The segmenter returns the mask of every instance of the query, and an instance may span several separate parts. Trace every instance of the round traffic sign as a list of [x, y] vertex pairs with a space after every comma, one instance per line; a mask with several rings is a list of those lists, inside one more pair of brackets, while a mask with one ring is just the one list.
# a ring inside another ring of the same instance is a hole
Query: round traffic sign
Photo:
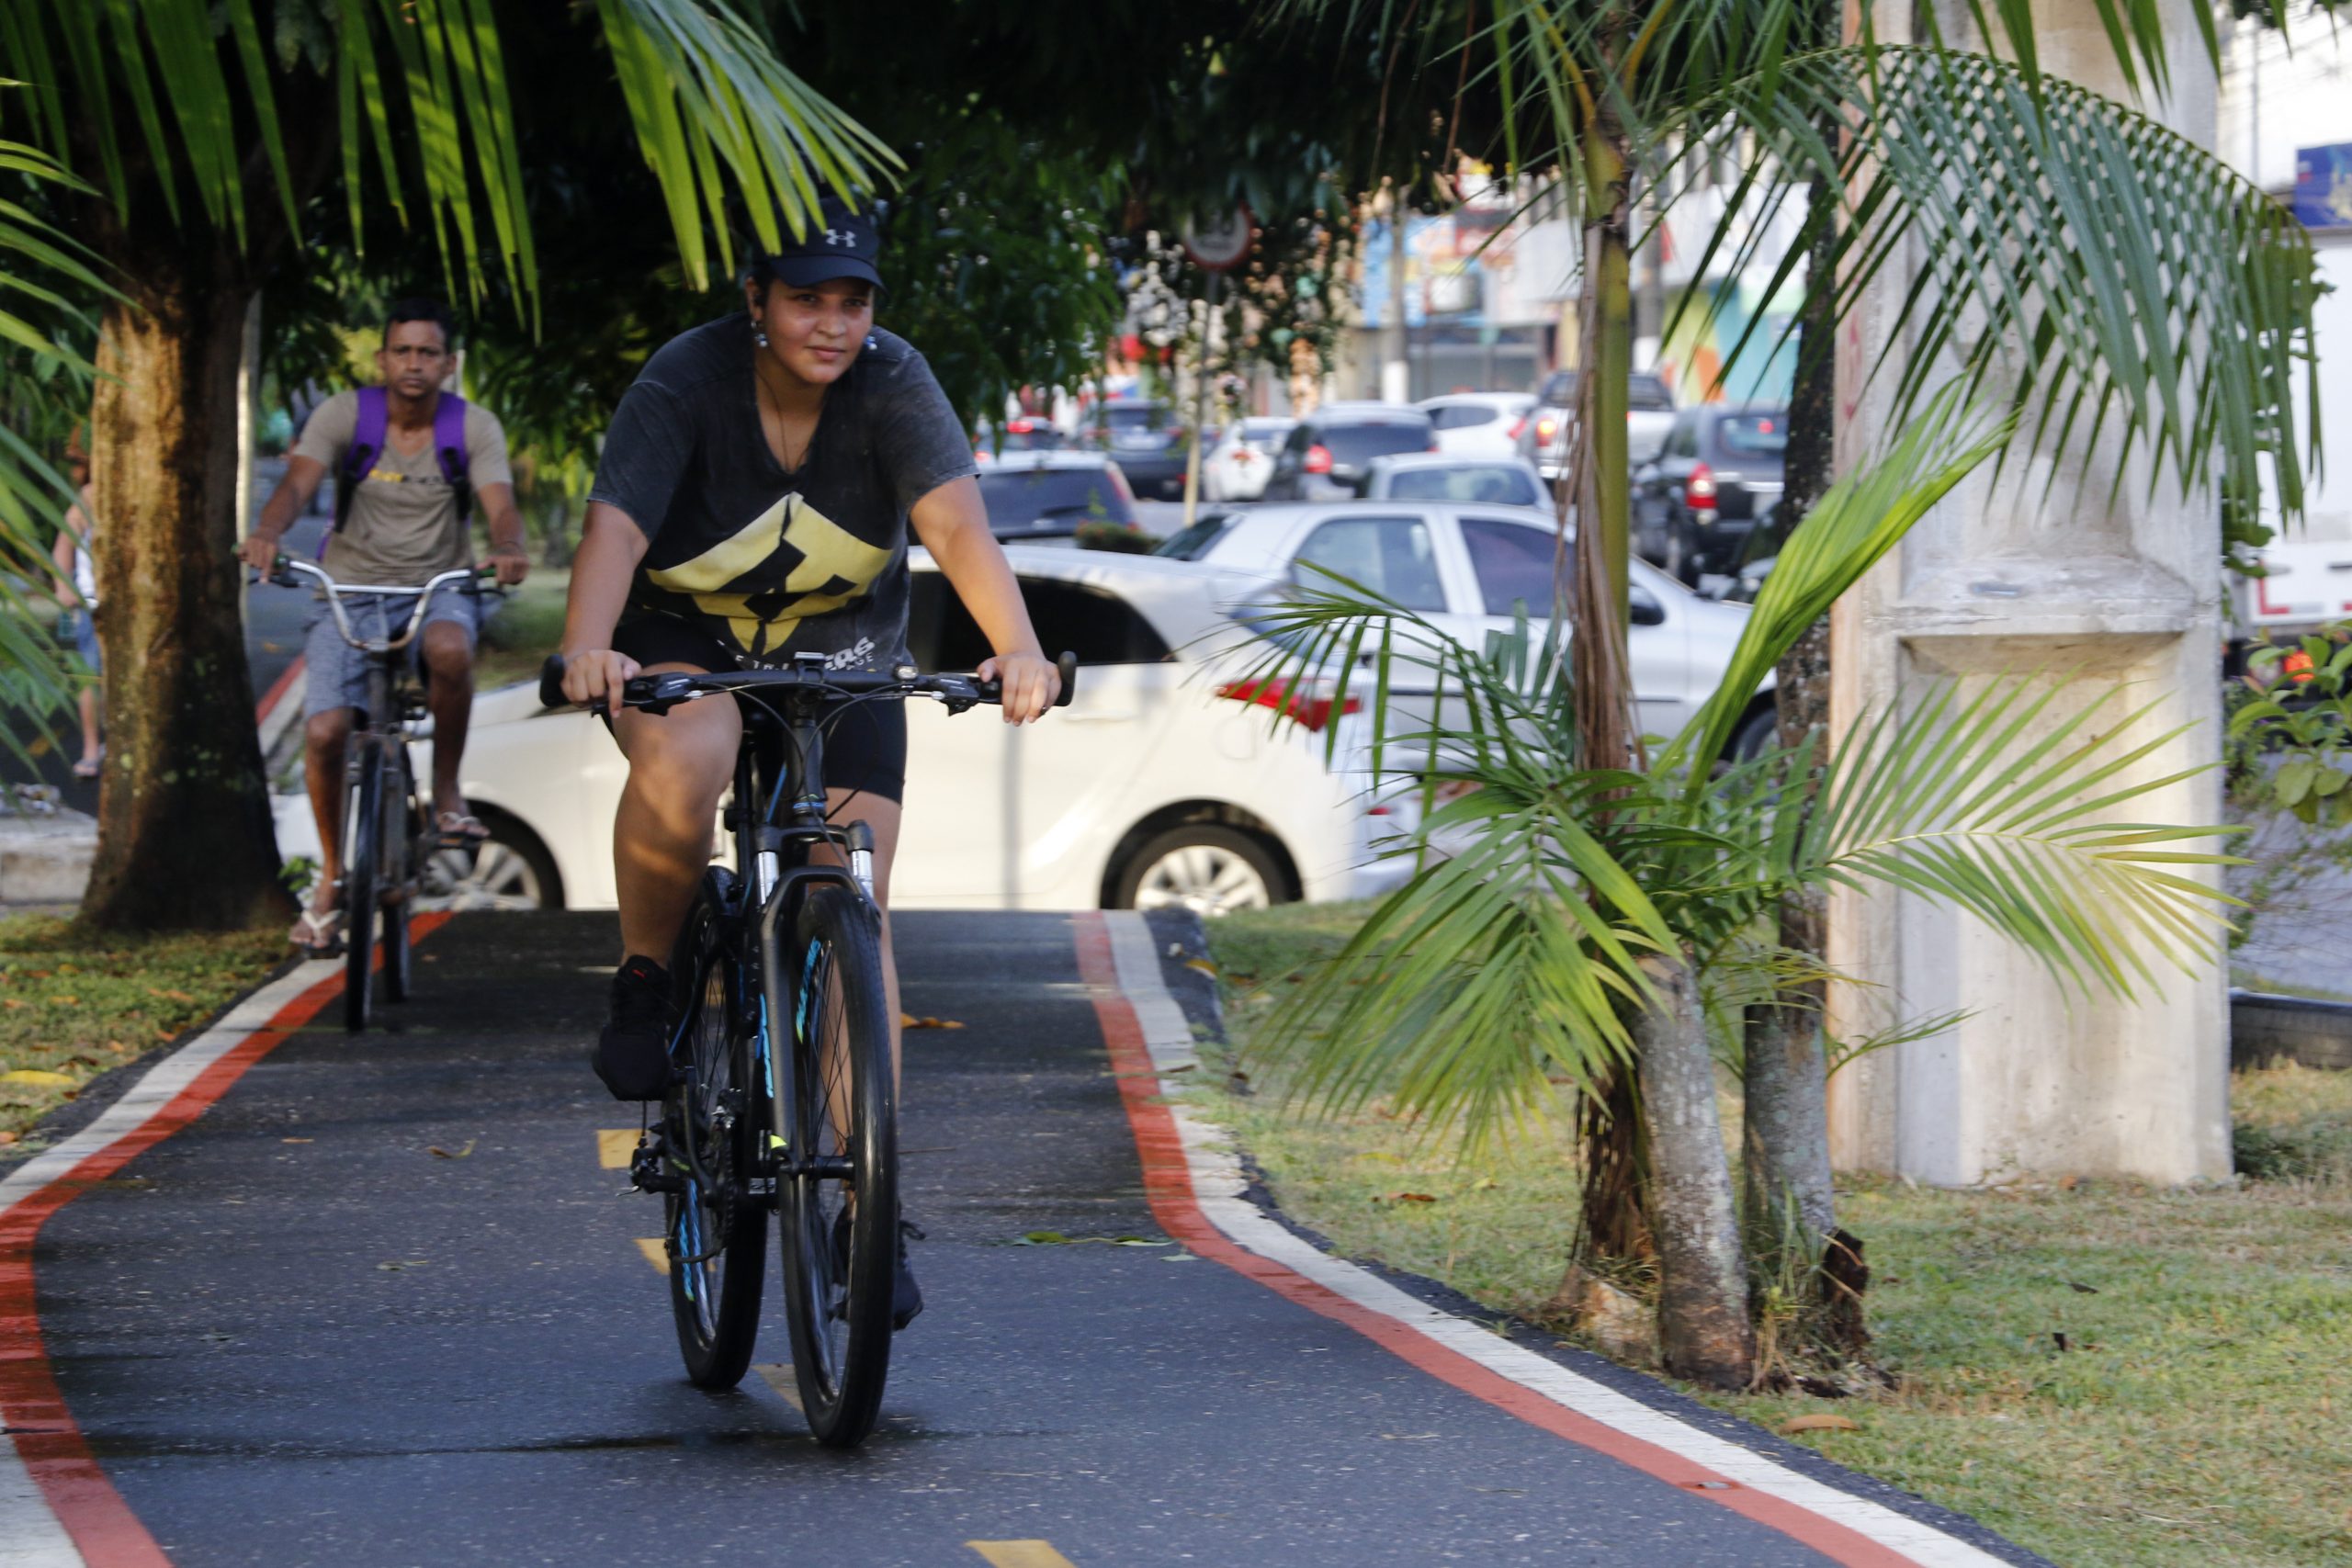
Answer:
[[1250, 213], [1245, 204], [1216, 217], [1194, 220], [1185, 225], [1180, 235], [1184, 248], [1196, 265], [1214, 271], [1228, 270], [1246, 256], [1252, 240], [1253, 226]]

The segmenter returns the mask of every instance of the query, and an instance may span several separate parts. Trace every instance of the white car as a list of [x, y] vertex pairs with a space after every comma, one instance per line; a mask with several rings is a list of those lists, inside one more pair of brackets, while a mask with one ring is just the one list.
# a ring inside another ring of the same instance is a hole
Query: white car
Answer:
[[1275, 456], [1295, 422], [1288, 417], [1253, 416], [1232, 421], [1203, 461], [1202, 499], [1214, 502], [1254, 501], [1262, 495]]
[[1507, 457], [1515, 455], [1516, 423], [1536, 407], [1537, 397], [1532, 392], [1453, 393], [1422, 400], [1418, 406], [1430, 413], [1439, 451], [1451, 457]]
[[[891, 892], [894, 908], [1017, 909], [1187, 907], [1205, 914], [1288, 901], [1366, 897], [1401, 880], [1409, 865], [1374, 857], [1397, 818], [1353, 766], [1325, 767], [1323, 723], [1361, 724], [1317, 709], [1313, 693], [1292, 695], [1283, 705], [1321, 720], [1311, 728], [1274, 723], [1277, 694], [1238, 680], [1252, 642], [1218, 607], [1235, 580], [1181, 561], [1014, 546], [1007, 549], [1045, 648], [1079, 655], [1076, 699], [1033, 727], [1009, 728], [988, 707], [954, 716], [931, 701], [910, 701], [906, 811]], [[587, 712], [543, 710], [529, 684], [478, 697], [460, 783], [469, 807], [492, 832], [477, 861], [445, 854], [428, 877], [427, 902], [458, 908], [613, 908], [612, 822], [628, 766], [602, 722]], [[989, 649], [925, 553], [915, 550], [910, 650], [923, 669], [971, 670]], [[317, 854], [308, 801], [291, 795], [277, 801], [281, 852]]]
[[[1369, 500], [1262, 506], [1211, 518], [1161, 549], [1182, 543], [1193, 563], [1286, 584], [1312, 581], [1301, 567], [1321, 567], [1418, 612], [1452, 638], [1476, 649], [1491, 633], [1511, 629], [1521, 604], [1540, 622], [1553, 601], [1557, 525], [1549, 512], [1509, 506]], [[1716, 688], [1748, 615], [1747, 606], [1704, 599], [1638, 558], [1631, 563], [1629, 655], [1640, 718], [1646, 733], [1669, 737], [1680, 731]], [[1769, 682], [1735, 731], [1734, 751], [1747, 755], [1769, 741], [1775, 724]]]
[[1516, 457], [1468, 457], [1440, 453], [1397, 453], [1373, 458], [1366, 467], [1362, 495], [1370, 500], [1418, 500], [1541, 508], [1547, 502], [1548, 488], [1532, 464]]

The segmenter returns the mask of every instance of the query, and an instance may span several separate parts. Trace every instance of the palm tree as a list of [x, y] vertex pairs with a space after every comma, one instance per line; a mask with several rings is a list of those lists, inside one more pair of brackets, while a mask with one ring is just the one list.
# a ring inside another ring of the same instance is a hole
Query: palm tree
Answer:
[[1462, 700], [1464, 720], [1390, 735], [1386, 703], [1369, 703], [1374, 773], [1405, 771], [1451, 799], [1411, 829], [1420, 869], [1380, 903], [1343, 951], [1277, 1010], [1269, 1043], [1298, 1053], [1300, 1090], [1338, 1110], [1384, 1093], [1402, 1111], [1474, 1140], [1554, 1107], [1555, 1078], [1584, 1095], [1613, 1073], [1639, 1082], [1652, 1168], [1645, 1213], [1658, 1265], [1660, 1344], [1668, 1371], [1723, 1387], [1746, 1386], [1754, 1371], [1747, 1269], [1716, 1111], [1706, 1000], [1775, 970], [1780, 955], [1758, 936], [1784, 898], [1826, 886], [1891, 885], [1956, 905], [2021, 944], [2075, 987], [2127, 997], [2160, 960], [2189, 969], [2209, 961], [2224, 895], [2183, 871], [2226, 858], [2177, 846], [2222, 830], [2115, 820], [2111, 814], [2175, 780], [2117, 782], [2173, 734], [2143, 735], [2111, 693], [2028, 741], [2055, 696], [2021, 678], [1963, 698], [1948, 686], [1866, 722], [1812, 786], [1814, 742], [1725, 766], [1733, 730], [1782, 652], [1961, 478], [2007, 446], [2011, 422], [1969, 412], [1956, 386], [1930, 399], [1881, 462], [1835, 486], [1792, 536], [1759, 597], [1719, 688], [1680, 737], [1638, 770], [1587, 753], [1582, 705], [1548, 673], [1559, 654], [1560, 623], [1474, 651], [1412, 614], [1344, 583], [1304, 592], [1265, 616], [1278, 649], [1244, 679], [1288, 684], [1330, 672], [1342, 707], [1351, 682], [1397, 685], [1396, 664]]
[[[1871, 367], [1895, 378], [1897, 412], [1916, 407], [1949, 355], [1971, 384], [1996, 393], [2021, 415], [2010, 457], [2069, 458], [2070, 442], [2110, 432], [2153, 456], [2151, 477], [2214, 489], [2243, 511], [2266, 465], [2291, 512], [2317, 434], [2296, 432], [2293, 378], [2311, 354], [2312, 257], [2306, 238], [2259, 190], [2143, 113], [2041, 73], [2027, 6], [1968, 5], [1978, 33], [2007, 43], [2011, 60], [1950, 48], [1923, 7], [1928, 41], [1902, 48], [1837, 35], [1834, 9], [1818, 0], [1495, 0], [1492, 6], [1294, 0], [1293, 11], [1372, 13], [1419, 41], [1398, 68], [1454, 87], [1454, 105], [1413, 103], [1411, 115], [1485, 108], [1507, 169], [1555, 170], [1585, 230], [1578, 418], [1561, 513], [1581, 519], [1561, 594], [1577, 635], [1569, 648], [1587, 763], [1635, 760], [1623, 650], [1627, 507], [1623, 446], [1630, 333], [1628, 181], [1635, 167], [1675, 165], [1727, 153], [1746, 173], [1709, 247], [1744, 264], [1743, 219], [1807, 191], [1825, 194], [1771, 286], [1786, 283], [1809, 254], [1824, 274], [1807, 324], [1832, 327], [1906, 245], [1925, 254], [1922, 281], [1899, 301], [1891, 344], [1919, 324], [1925, 351]], [[1603, 1071], [1589, 1124], [1585, 1236], [1603, 1254], [1643, 1247], [1638, 1111], [1627, 1076]], [[2161, 0], [2096, 0], [2127, 78], [2165, 85]], [[1814, 1139], [1819, 1158], [1783, 1161], [1814, 1211], [1827, 1214], [1826, 1139]], [[1804, 1015], [1781, 1012], [1792, 1059], [1817, 1060], [1821, 1043]]]
[[233, 546], [234, 389], [247, 314], [260, 279], [299, 243], [317, 198], [337, 185], [355, 243], [385, 221], [430, 229], [452, 287], [478, 295], [497, 277], [530, 310], [537, 270], [523, 166], [523, 135], [509, 90], [516, 62], [557, 28], [594, 26], [611, 66], [609, 82], [582, 83], [577, 115], [626, 117], [662, 192], [684, 270], [697, 287], [733, 263], [724, 209], [736, 197], [763, 243], [810, 221], [823, 189], [872, 188], [896, 162], [882, 144], [791, 74], [751, 10], [718, 0], [605, 0], [573, 12], [490, 0], [142, 0], [137, 6], [19, 0], [0, 10], [0, 51], [11, 73], [38, 85], [9, 106], [20, 135], [94, 186], [73, 225], [115, 288], [99, 321], [94, 440], [96, 502], [108, 538], [99, 564], [111, 742], [101, 790], [101, 841], [83, 918], [104, 927], [237, 926], [277, 904], [277, 859], [247, 692]]

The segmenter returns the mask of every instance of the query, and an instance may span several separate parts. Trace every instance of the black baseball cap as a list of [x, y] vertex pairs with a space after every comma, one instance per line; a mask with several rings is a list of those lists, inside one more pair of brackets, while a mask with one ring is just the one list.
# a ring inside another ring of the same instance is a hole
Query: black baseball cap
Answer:
[[871, 209], [853, 206], [829, 196], [822, 202], [819, 217], [803, 238], [794, 239], [788, 223], [779, 215], [780, 244], [761, 260], [768, 277], [791, 286], [806, 287], [838, 278], [854, 278], [884, 287], [876, 266], [882, 241]]

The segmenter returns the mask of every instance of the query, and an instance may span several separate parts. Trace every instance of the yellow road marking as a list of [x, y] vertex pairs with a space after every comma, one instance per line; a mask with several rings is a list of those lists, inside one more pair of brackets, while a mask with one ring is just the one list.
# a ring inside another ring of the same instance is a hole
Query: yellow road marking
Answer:
[[636, 1238], [636, 1245], [648, 1261], [665, 1276], [671, 1271], [664, 1240], [661, 1238]]
[[599, 1166], [605, 1169], [624, 1169], [628, 1168], [639, 1137], [638, 1130], [625, 1129], [599, 1129], [596, 1134]]
[[967, 1540], [965, 1544], [978, 1553], [995, 1568], [1076, 1568], [1068, 1559], [1044, 1540]]
[[792, 1365], [786, 1364], [758, 1364], [753, 1368], [777, 1394], [797, 1411], [805, 1415]]

